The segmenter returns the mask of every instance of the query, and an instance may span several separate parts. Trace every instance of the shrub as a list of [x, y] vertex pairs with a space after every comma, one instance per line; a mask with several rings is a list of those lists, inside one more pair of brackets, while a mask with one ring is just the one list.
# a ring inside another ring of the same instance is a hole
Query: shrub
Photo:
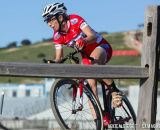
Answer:
[[31, 41], [27, 39], [25, 39], [21, 41], [21, 45], [24, 46], [26, 46], [31, 45]]
[[17, 46], [17, 42], [12, 42], [8, 44], [6, 48], [16, 48]]
[[40, 53], [36, 56], [39, 58], [43, 58], [47, 56], [43, 53]]

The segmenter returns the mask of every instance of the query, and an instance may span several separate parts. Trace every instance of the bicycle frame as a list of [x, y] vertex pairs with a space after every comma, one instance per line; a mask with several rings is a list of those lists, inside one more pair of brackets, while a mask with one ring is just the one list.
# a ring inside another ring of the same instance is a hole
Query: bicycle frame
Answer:
[[[116, 110], [116, 109], [111, 107], [112, 103], [111, 104], [112, 97], [111, 95], [113, 91], [120, 92], [122, 96], [123, 94], [116, 86], [112, 88], [106, 84], [103, 80], [96, 80], [101, 84], [102, 88], [101, 88], [102, 90], [103, 104], [98, 101], [96, 102], [100, 105], [98, 105], [101, 110], [101, 111], [103, 114], [103, 119], [104, 127], [106, 127], [107, 128], [109, 124], [124, 124], [124, 123], [129, 121], [132, 117], [131, 116], [135, 115], [133, 109], [131, 108], [129, 109], [132, 109], [132, 114], [130, 117], [130, 115], [126, 109], [125, 106], [122, 105], [123, 110], [125, 111], [128, 116], [124, 118], [121, 118], [121, 116], [116, 116], [115, 112]], [[83, 91], [88, 97], [91, 96], [87, 92], [85, 88], [89, 89], [91, 91], [92, 95], [93, 93], [90, 86], [86, 81], [86, 79], [78, 79], [76, 82], [79, 84], [77, 85], [79, 86], [71, 84], [73, 85], [69, 88], [72, 89], [73, 89], [72, 94], [72, 111], [71, 109], [72, 114], [76, 114], [78, 112], [83, 110]], [[61, 62], [62, 63], [64, 63], [67, 59], [72, 60], [72, 64], [78, 64], [79, 62], [78, 57], [75, 57], [74, 55], [80, 52], [81, 52], [85, 55], [83, 51], [79, 51], [75, 50], [75, 51], [70, 53], [63, 58]], [[92, 62], [93, 58], [91, 57], [86, 55], [88, 59], [90, 59]], [[108, 121], [105, 124], [104, 120], [104, 116], [105, 117], [106, 117]], [[47, 63], [47, 60], [45, 60], [45, 63]], [[129, 106], [131, 107], [130, 103]], [[55, 62], [50, 62], [53, 63]], [[102, 108], [103, 105], [103, 110]]]
[[[73, 87], [72, 98], [73, 96], [72, 101], [72, 114], [76, 114], [78, 111], [82, 111], [83, 107], [83, 94], [84, 86], [88, 88], [92, 91], [88, 83], [85, 80], [87, 79], [81, 79], [77, 80], [78, 84], [78, 88], [77, 86], [71, 86]], [[82, 51], [84, 50], [77, 51], [76, 49], [75, 51], [70, 53], [63, 58], [61, 62], [62, 63], [63, 63], [68, 59], [73, 62], [70, 63], [74, 64], [78, 64], [79, 63], [79, 59], [78, 61], [77, 57], [73, 56], [80, 52], [84, 55], [89, 59], [92, 61], [95, 59], [87, 55]], [[111, 88], [108, 87], [107, 90], [106, 90], [105, 86], [107, 85], [102, 81], [100, 81], [101, 85], [102, 85], [102, 89], [103, 101], [104, 108], [103, 112], [108, 112], [109, 114], [109, 110], [108, 105], [110, 103], [107, 103], [109, 98], [109, 96], [106, 96], [106, 91], [107, 91], [108, 91], [108, 95], [111, 94]], [[77, 105], [76, 98], [80, 99], [79, 100]], [[78, 108], [75, 106], [78, 105]]]
[[[73, 92], [72, 97], [73, 95], [72, 106], [72, 114], [76, 114], [78, 111], [82, 111], [83, 109], [83, 91], [85, 90], [84, 87], [86, 87], [90, 89], [92, 91], [89, 84], [84, 80], [86, 79], [81, 79], [77, 81], [78, 83], [78, 87], [74, 86], [72, 86], [73, 88]], [[112, 119], [111, 115], [112, 117], [109, 107], [110, 106], [109, 104], [110, 99], [112, 91], [113, 91], [111, 87], [106, 87], [105, 81], [104, 83], [101, 79], [101, 81], [99, 81], [102, 87], [101, 89], [102, 89], [103, 104], [99, 103], [103, 114], [105, 118], [104, 123], [104, 127], [109, 127], [107, 126], [113, 122], [111, 119]], [[122, 122], [120, 123], [124, 123], [123, 122], [128, 120], [130, 119], [125, 119], [120, 121]], [[102, 104], [103, 105], [104, 110], [103, 108], [102, 110]], [[79, 99], [79, 101], [76, 100]], [[115, 122], [118, 123], [120, 122]]]
[[[80, 81], [79, 79], [79, 84], [78, 88], [75, 86], [71, 86], [73, 87], [73, 91], [72, 96], [73, 97], [72, 102], [72, 114], [76, 114], [77, 111], [81, 111], [83, 108], [83, 85], [84, 81], [82, 78]], [[76, 109], [76, 103], [77, 105], [76, 99], [78, 95], [79, 97], [79, 103], [78, 101], [79, 105], [78, 103], [78, 109]]]
[[[77, 111], [81, 111], [83, 108], [83, 91], [84, 89], [82, 88], [86, 87], [90, 89], [92, 91], [89, 85], [85, 80], [86, 79], [80, 79], [76, 82], [78, 82], [78, 88], [75, 86], [71, 86], [73, 87], [73, 91], [72, 95], [73, 99], [72, 100], [73, 105], [72, 109], [73, 107], [72, 112], [74, 114], [76, 114]], [[103, 105], [104, 109], [103, 111], [105, 112], [109, 112], [109, 110], [108, 106], [109, 102], [108, 103], [109, 99], [110, 94], [111, 96], [112, 90], [110, 87], [106, 88], [105, 89], [106, 84], [102, 81], [100, 82], [102, 86]], [[77, 103], [76, 100], [77, 97], [79, 99], [78, 104], [79, 102], [78, 107], [78, 109], [75, 108], [77, 107], [75, 107]], [[107, 91], [107, 95], [106, 93]]]

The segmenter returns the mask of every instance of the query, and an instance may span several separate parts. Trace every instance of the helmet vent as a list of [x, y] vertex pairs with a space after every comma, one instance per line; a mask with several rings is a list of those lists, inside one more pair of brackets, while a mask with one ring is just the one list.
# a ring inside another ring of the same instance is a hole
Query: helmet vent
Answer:
[[52, 6], [51, 6], [47, 9], [50, 10]]
[[63, 7], [63, 4], [59, 4], [61, 5], [58, 5], [58, 8]]
[[57, 8], [55, 6], [50, 12], [55, 12], [53, 11]]

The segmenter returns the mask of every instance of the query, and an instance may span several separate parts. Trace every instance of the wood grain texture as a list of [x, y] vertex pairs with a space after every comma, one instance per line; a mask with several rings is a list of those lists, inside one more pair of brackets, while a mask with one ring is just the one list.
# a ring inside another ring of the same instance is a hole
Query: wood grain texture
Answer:
[[24, 63], [4, 62], [0, 62], [0, 75], [3, 76], [12, 76], [31, 77], [45, 77], [64, 78], [128, 78], [138, 79], [141, 78], [147, 78], [148, 76], [148, 70], [149, 69], [136, 66], [117, 66], [119, 65], [113, 66], [100, 65], [90, 66], [79, 65], [59, 64], [42, 64]]
[[142, 67], [148, 66], [149, 68], [149, 77], [146, 79], [141, 79], [140, 84], [139, 101], [138, 105], [137, 124], [137, 130], [148, 130], [148, 128], [142, 128], [142, 125], [145, 124], [155, 124], [156, 120], [157, 100], [157, 88], [158, 84], [159, 66], [159, 54], [160, 34], [160, 7], [158, 6], [149, 6], [146, 11], [145, 18], [144, 30], [143, 39], [143, 49], [141, 61]]

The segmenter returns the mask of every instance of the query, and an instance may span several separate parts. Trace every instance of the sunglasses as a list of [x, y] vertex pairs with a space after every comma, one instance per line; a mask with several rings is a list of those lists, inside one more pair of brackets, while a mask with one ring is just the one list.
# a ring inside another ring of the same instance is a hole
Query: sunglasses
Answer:
[[53, 21], [57, 19], [54, 17], [50, 17], [46, 19], [45, 22], [48, 23], [51, 21]]

